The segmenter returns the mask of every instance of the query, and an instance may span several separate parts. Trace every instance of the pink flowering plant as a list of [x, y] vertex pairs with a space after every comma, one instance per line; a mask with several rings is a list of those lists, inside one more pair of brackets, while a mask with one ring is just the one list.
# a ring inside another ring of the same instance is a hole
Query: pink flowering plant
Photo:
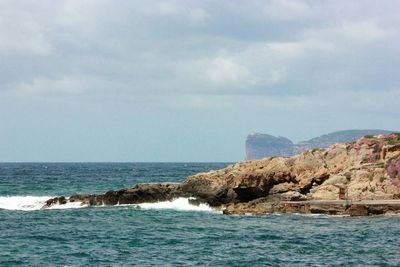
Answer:
[[362, 147], [365, 146], [372, 148], [372, 152], [369, 156], [367, 160], [368, 163], [373, 163], [380, 159], [380, 152], [382, 148], [386, 143], [386, 142], [375, 139], [373, 138], [366, 137], [359, 139], [353, 146], [353, 147], [359, 155], [360, 152]]
[[395, 145], [400, 144], [400, 133], [390, 133], [392, 134], [385, 135], [385, 139], [386, 139], [389, 145]]
[[398, 157], [398, 158], [390, 160], [388, 164], [387, 163], [386, 171], [389, 176], [392, 180], [392, 183], [398, 187], [400, 187], [400, 157]]

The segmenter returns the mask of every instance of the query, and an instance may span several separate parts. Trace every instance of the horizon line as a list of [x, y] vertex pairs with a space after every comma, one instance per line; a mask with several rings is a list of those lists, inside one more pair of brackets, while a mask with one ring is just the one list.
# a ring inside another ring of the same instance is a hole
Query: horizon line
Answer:
[[50, 164], [57, 163], [233, 163], [238, 161], [0, 161], [0, 164], [4, 164], [11, 163], [11, 164], [16, 163], [33, 163], [37, 164], [42, 163], [52, 163]]

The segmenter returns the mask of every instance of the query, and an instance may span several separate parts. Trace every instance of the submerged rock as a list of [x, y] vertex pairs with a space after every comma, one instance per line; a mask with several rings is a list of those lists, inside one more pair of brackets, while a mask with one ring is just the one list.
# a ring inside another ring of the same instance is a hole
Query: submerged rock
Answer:
[[93, 206], [106, 205], [129, 204], [138, 204], [148, 202], [156, 202], [172, 200], [185, 195], [181, 190], [180, 184], [159, 183], [161, 184], [138, 184], [133, 187], [116, 191], [109, 191], [103, 194], [95, 195], [73, 195], [68, 198], [62, 197], [58, 197], [48, 200], [43, 208], [47, 208], [54, 205], [61, 205], [70, 202], [79, 202], [83, 205]]

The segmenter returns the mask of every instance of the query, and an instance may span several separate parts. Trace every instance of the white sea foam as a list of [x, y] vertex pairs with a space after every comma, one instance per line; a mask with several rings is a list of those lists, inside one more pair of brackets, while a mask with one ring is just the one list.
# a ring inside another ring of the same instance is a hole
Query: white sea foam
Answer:
[[[45, 205], [46, 201], [55, 197], [53, 196], [0, 196], [0, 209], [13, 210], [18, 210], [29, 211], [40, 210]], [[209, 205], [205, 204], [194, 205], [190, 203], [189, 198], [178, 198], [171, 201], [167, 201], [152, 203], [130, 204], [125, 206], [132, 206], [139, 207], [142, 209], [169, 209], [181, 211], [214, 211]], [[88, 205], [85, 205], [80, 202], [68, 202], [65, 204], [59, 204], [53, 205], [47, 209], [72, 209], [88, 207]]]
[[53, 198], [53, 196], [0, 196], [0, 209], [13, 210], [20, 210], [27, 211], [38, 210], [42, 208], [45, 203], [48, 199]]
[[[29, 211], [40, 210], [45, 205], [46, 201], [55, 197], [53, 196], [0, 196], [0, 209]], [[57, 204], [52, 206], [46, 209], [63, 209], [80, 208], [87, 207], [87, 205], [84, 205], [80, 202], [71, 202], [61, 205]]]
[[180, 197], [182, 198], [178, 198], [171, 201], [167, 201], [152, 203], [145, 203], [137, 204], [137, 206], [143, 209], [171, 209], [181, 211], [214, 211], [209, 205], [205, 204], [202, 203], [198, 205], [194, 205], [189, 202], [190, 198], [184, 198]]
[[59, 204], [53, 205], [46, 209], [74, 209], [88, 207], [88, 205], [81, 202], [68, 202], [65, 204]]

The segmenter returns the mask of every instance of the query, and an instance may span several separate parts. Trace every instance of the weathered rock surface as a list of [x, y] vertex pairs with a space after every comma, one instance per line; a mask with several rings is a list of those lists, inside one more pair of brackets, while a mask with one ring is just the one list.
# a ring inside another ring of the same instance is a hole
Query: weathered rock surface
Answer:
[[380, 200], [350, 202], [346, 201], [326, 201], [320, 200], [312, 201], [286, 201], [276, 202], [257, 200], [246, 203], [238, 203], [228, 204], [223, 211], [224, 214], [248, 214], [257, 215], [276, 212], [277, 213], [294, 213], [317, 214], [337, 215], [358, 216], [380, 215], [385, 214], [391, 215], [398, 214], [400, 215], [400, 201]]
[[[46, 207], [56, 204], [78, 201], [91, 205], [103, 205], [130, 204], [171, 200], [178, 197], [195, 197], [197, 202], [205, 202], [212, 206], [223, 209], [226, 214], [243, 213], [293, 212], [362, 215], [380, 214], [390, 212], [396, 213], [400, 208], [396, 202], [391, 206], [383, 202], [366, 204], [361, 201], [369, 200], [380, 201], [398, 199], [400, 195], [400, 134], [391, 134], [376, 136], [364, 137], [352, 143], [336, 144], [329, 148], [308, 150], [301, 154], [293, 157], [273, 157], [237, 163], [220, 170], [197, 174], [189, 177], [182, 184], [140, 184], [133, 187], [116, 191], [111, 191], [98, 195], [81, 195], [51, 199], [47, 202]], [[347, 198], [353, 204], [338, 202], [328, 202], [339, 200], [339, 190], [343, 200], [344, 190]]]
[[[233, 213], [236, 209], [239, 213], [246, 212], [262, 213], [281, 210], [274, 203], [295, 200], [338, 200], [340, 187], [346, 189], [348, 198], [354, 201], [365, 200], [388, 200], [396, 198], [400, 192], [400, 134], [395, 134], [365, 137], [351, 143], [333, 145], [329, 148], [308, 150], [301, 154], [290, 158], [284, 157], [273, 157], [233, 164], [222, 170], [200, 173], [190, 177], [182, 184], [182, 189], [215, 205], [226, 205], [226, 213]], [[341, 209], [334, 211], [325, 210], [330, 214], [339, 213]], [[317, 212], [317, 207], [313, 210], [311, 205], [311, 212]], [[319, 204], [318, 209], [322, 209]]]
[[186, 196], [186, 194], [182, 192], [179, 184], [165, 183], [161, 183], [159, 184], [138, 184], [131, 188], [128, 188], [116, 191], [109, 191], [103, 194], [95, 195], [74, 195], [67, 198], [63, 196], [54, 198], [47, 201], [44, 207], [45, 208], [58, 204], [65, 204], [69, 202], [80, 202], [84, 205], [94, 206], [105, 205], [130, 204], [136, 204], [148, 202], [155, 202], [172, 200], [181, 196]]

